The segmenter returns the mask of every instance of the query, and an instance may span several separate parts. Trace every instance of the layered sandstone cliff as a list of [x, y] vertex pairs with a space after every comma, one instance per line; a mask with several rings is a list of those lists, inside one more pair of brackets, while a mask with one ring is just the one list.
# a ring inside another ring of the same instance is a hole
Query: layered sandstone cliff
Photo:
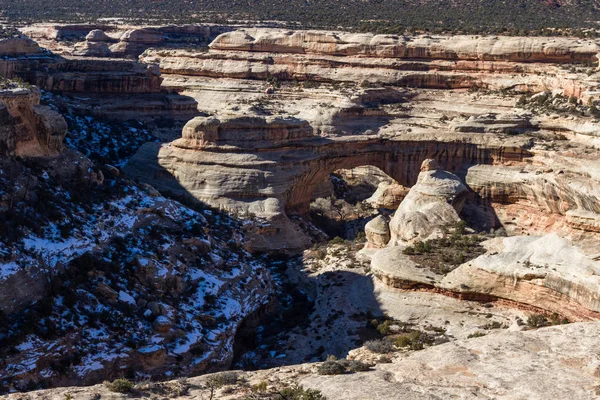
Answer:
[[0, 156], [19, 156], [24, 157], [47, 156], [55, 156], [61, 153], [63, 145], [63, 140], [67, 132], [67, 125], [62, 116], [47, 106], [40, 105], [40, 91], [35, 88], [15, 88], [0, 91]]
[[414, 38], [396, 35], [353, 34], [341, 32], [311, 31], [290, 31], [270, 29], [246, 29], [222, 34], [211, 43], [210, 48], [216, 50], [285, 53], [299, 53], [348, 56], [353, 55], [382, 58], [438, 59], [526, 62], [559, 62], [590, 61], [597, 62], [598, 47], [596, 43], [590, 40], [576, 40], [564, 38], [529, 37], [467, 36], [434, 37], [428, 36]]

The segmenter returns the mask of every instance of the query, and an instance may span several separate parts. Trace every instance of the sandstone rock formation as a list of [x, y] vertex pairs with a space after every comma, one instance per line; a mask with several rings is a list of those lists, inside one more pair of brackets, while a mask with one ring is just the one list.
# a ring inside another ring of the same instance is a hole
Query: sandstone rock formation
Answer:
[[[395, 84], [401, 86], [444, 89], [481, 87], [500, 90], [509, 87], [522, 91], [558, 89], [569, 95], [581, 96], [588, 90], [594, 90], [594, 83], [568, 75], [552, 64], [576, 62], [598, 65], [597, 46], [595, 42], [563, 38], [472, 36], [433, 37], [429, 36], [405, 37], [389, 35], [355, 34], [320, 31], [288, 31], [272, 29], [247, 29], [223, 33], [212, 42], [208, 53], [191, 50], [149, 51], [141, 57], [149, 62], [160, 63], [163, 73], [182, 75], [244, 79], [265, 79], [269, 76], [275, 76], [282, 80], [337, 82], [361, 82]], [[545, 73], [535, 74], [542, 69]]]
[[[575, 397], [582, 400], [595, 399], [598, 395], [598, 357], [589, 349], [594, 347], [600, 330], [600, 325], [596, 322], [564, 325], [524, 332], [505, 332], [484, 337], [448, 343], [410, 354], [396, 356], [391, 363], [377, 365], [372, 371], [331, 376], [317, 375], [315, 365], [306, 364], [252, 372], [240, 372], [239, 377], [253, 385], [265, 382], [270, 390], [276, 391], [299, 383], [306, 388], [317, 389], [328, 399], [337, 400], [358, 399], [407, 399], [430, 400], [453, 397], [470, 400], [489, 398], [512, 400], [524, 398], [535, 400], [544, 400], [550, 397], [559, 398]], [[90, 399], [97, 395], [111, 395], [104, 385], [89, 387], [70, 387], [33, 392], [29, 395], [31, 399], [60, 398], [70, 395], [78, 399]], [[200, 398], [212, 395], [207, 384], [215, 375], [187, 379], [188, 390], [175, 398], [182, 399]], [[247, 394], [242, 385], [234, 384], [212, 393], [213, 398], [227, 400], [239, 398]], [[19, 399], [20, 394], [10, 394], [9, 399]], [[175, 381], [166, 383], [176, 385]]]
[[41, 50], [38, 44], [29, 38], [25, 37], [13, 37], [0, 40], [0, 53], [6, 55], [18, 56], [31, 55], [35, 55], [41, 52]]
[[375, 208], [382, 208], [396, 210], [409, 191], [409, 188], [407, 188], [394, 182], [380, 182], [375, 192], [370, 198], [366, 200], [369, 203]]
[[390, 239], [390, 232], [388, 222], [385, 217], [379, 215], [368, 222], [365, 226], [365, 232], [367, 240], [367, 244], [366, 247], [370, 249], [371, 248], [377, 249], [386, 247]]
[[[168, 143], [146, 143], [129, 162], [122, 175], [147, 182], [167, 194], [195, 202], [219, 225], [218, 209], [237, 215], [245, 232], [231, 231], [231, 241], [257, 252], [282, 251], [295, 252], [312, 246], [304, 218], [317, 189], [336, 171], [364, 166], [376, 166], [396, 182], [382, 185], [370, 201], [376, 207], [398, 209], [389, 226], [384, 215], [372, 219], [365, 228], [375, 285], [386, 286], [388, 300], [398, 308], [397, 298], [412, 298], [395, 312], [410, 321], [409, 308], [425, 307], [419, 294], [437, 296], [428, 306], [462, 303], [464, 315], [474, 307], [506, 307], [518, 312], [555, 313], [572, 321], [597, 320], [599, 315], [597, 248], [600, 231], [597, 105], [600, 76], [596, 70], [598, 49], [595, 41], [569, 38], [395, 36], [335, 32], [209, 27], [70, 26], [30, 28], [43, 45], [62, 56], [44, 54], [0, 60], [0, 72], [6, 76], [19, 76], [48, 90], [72, 93], [95, 115], [126, 115], [137, 118], [164, 110], [192, 114], [180, 138]], [[330, 398], [364, 398], [364, 384], [376, 398], [471, 398], [564, 397], [563, 385], [523, 387], [523, 379], [560, 380], [581, 398], [594, 398], [596, 361], [588, 354], [596, 331], [596, 322], [529, 333], [506, 333], [396, 357], [393, 363], [362, 375], [297, 377], [305, 386], [320, 388]], [[109, 305], [133, 305], [143, 312], [145, 326], [167, 344], [145, 344], [112, 361], [95, 354], [89, 361], [102, 363], [102, 371], [115, 372], [134, 365], [164, 378], [169, 362], [185, 365], [184, 374], [211, 370], [210, 358], [222, 369], [231, 363], [234, 334], [242, 319], [266, 302], [268, 275], [255, 276], [246, 251], [218, 253], [231, 242], [186, 238], [165, 257], [129, 260], [141, 285], [177, 297], [190, 287], [188, 265], [161, 265], [160, 260], [199, 255], [212, 266], [210, 277], [223, 282], [217, 294], [219, 312], [188, 320], [204, 328], [226, 319], [229, 323], [219, 333], [199, 331], [180, 340], [182, 323], [189, 315], [144, 295], [132, 300], [125, 290], [100, 281], [90, 292]], [[492, 237], [494, 228], [515, 236], [484, 241], [485, 255], [432, 269], [429, 254], [419, 258], [404, 253], [405, 246], [441, 236], [441, 227], [460, 221], [461, 216]], [[359, 275], [333, 299], [319, 300], [322, 307], [379, 300], [362, 297], [372, 281]], [[290, 360], [303, 360], [302, 349], [317, 342], [299, 331], [287, 342]], [[575, 348], [576, 360], [542, 351], [547, 368], [531, 361], [548, 342], [562, 353]], [[332, 266], [327, 272], [343, 281], [362, 265], [353, 256], [346, 260], [348, 271]], [[518, 366], [531, 375], [518, 381], [505, 365], [506, 359], [523, 361]], [[320, 339], [348, 334], [348, 325], [338, 324]], [[98, 382], [103, 372], [85, 371], [86, 383]], [[333, 350], [349, 346], [354, 338], [344, 337]], [[274, 372], [257, 372], [249, 379], [271, 377]], [[32, 376], [22, 368], [16, 374], [24, 382]], [[244, 308], [246, 288], [253, 294], [251, 304]], [[201, 283], [204, 272], [194, 272], [193, 284]], [[339, 317], [333, 312], [321, 313], [323, 321]], [[516, 97], [537, 91], [543, 94], [523, 100]], [[22, 153], [38, 154], [28, 145], [21, 145]], [[46, 374], [42, 363], [30, 374]], [[241, 399], [241, 392], [217, 394]], [[222, 31], [207, 50], [202, 46]], [[57, 37], [70, 37], [73, 41], [58, 43]], [[39, 123], [53, 125], [50, 116]], [[510, 330], [524, 329], [516, 321]], [[571, 337], [581, 334], [583, 345]], [[121, 57], [118, 61], [93, 57]], [[194, 304], [212, 299], [197, 297]], [[154, 190], [150, 197], [162, 199]]]
[[[136, 58], [148, 48], [160, 46], [171, 47], [187, 47], [191, 44], [205, 45], [221, 33], [232, 29], [228, 27], [216, 25], [178, 25], [144, 27], [124, 25], [94, 24], [49, 24], [41, 23], [21, 28], [21, 32], [33, 39], [40, 42], [43, 46], [62, 55], [75, 55], [95, 57], [117, 57]], [[108, 52], [101, 54], [92, 50], [101, 48], [100, 43], [106, 43]]]
[[211, 43], [211, 48], [216, 50], [340, 55], [356, 55], [385, 58], [408, 58], [412, 59], [429, 58], [436, 59], [527, 62], [567, 62], [589, 60], [597, 61], [598, 47], [593, 41], [578, 41], [562, 38], [477, 36], [425, 37], [409, 38], [391, 35], [353, 34], [341, 32], [309, 31], [291, 31], [268, 29], [247, 29], [222, 34]]
[[532, 305], [542, 309], [568, 316], [575, 319], [597, 319], [600, 311], [600, 264], [567, 241], [553, 234], [542, 237], [514, 237], [494, 239], [487, 243], [488, 253], [477, 258], [461, 266], [447, 275], [441, 282], [440, 287], [457, 293], [480, 293], [511, 300], [519, 303]]
[[423, 161], [420, 173], [416, 183], [411, 189], [400, 205], [390, 223], [391, 240], [390, 246], [430, 239], [440, 234], [440, 227], [456, 224], [460, 219], [458, 213], [461, 209], [467, 193], [467, 189], [462, 183], [459, 178], [452, 174], [442, 170], [435, 160], [429, 159]]
[[40, 105], [40, 93], [38, 89], [15, 88], [0, 91], [0, 156], [18, 156], [25, 157], [48, 156], [56, 156], [61, 152], [64, 138], [67, 132], [67, 125], [62, 116], [47, 106]]
[[[450, 139], [442, 144], [431, 137], [413, 137], [409, 140], [383, 141], [375, 135], [354, 139], [348, 142], [344, 137], [327, 139], [312, 134], [308, 125], [295, 119], [230, 117], [218, 119], [194, 119], [184, 130], [184, 137], [167, 145], [148, 144], [144, 146], [128, 164], [127, 172], [159, 188], [183, 195], [187, 193], [216, 207], [241, 213], [249, 212], [273, 220], [276, 216], [282, 226], [274, 226], [274, 232], [281, 236], [290, 231], [286, 214], [307, 213], [314, 186], [327, 179], [334, 170], [364, 165], [376, 166], [407, 187], [417, 176], [421, 160], [410, 157], [411, 152], [433, 157], [441, 156], [441, 161], [449, 168], [457, 170], [466, 162], [477, 161], [487, 163], [511, 157], [522, 158], [527, 152], [527, 143], [506, 142], [481, 145], [467, 137], [463, 143]], [[306, 243], [306, 239], [300, 240], [296, 231], [291, 234], [289, 249], [300, 243]], [[291, 145], [296, 149], [293, 153], [286, 151]], [[280, 139], [265, 142], [265, 138]], [[277, 245], [285, 245], [277, 241]]]

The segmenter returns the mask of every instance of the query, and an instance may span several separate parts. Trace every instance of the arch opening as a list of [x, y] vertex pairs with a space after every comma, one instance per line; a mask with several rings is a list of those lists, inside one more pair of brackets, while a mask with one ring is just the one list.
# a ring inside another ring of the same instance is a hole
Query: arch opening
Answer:
[[332, 172], [321, 182], [314, 185], [309, 208], [309, 214], [313, 223], [331, 239], [338, 237], [347, 240], [353, 240], [363, 234], [365, 224], [373, 217], [380, 214], [388, 215], [394, 212], [404, 197], [408, 192], [409, 188], [400, 184], [381, 169], [372, 165], [365, 165], [347, 169], [338, 169]]

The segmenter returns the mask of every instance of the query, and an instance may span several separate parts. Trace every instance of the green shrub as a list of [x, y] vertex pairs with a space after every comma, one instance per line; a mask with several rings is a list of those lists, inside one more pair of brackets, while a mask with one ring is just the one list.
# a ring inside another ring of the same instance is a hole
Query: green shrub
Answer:
[[105, 387], [112, 392], [121, 393], [129, 393], [133, 391], [134, 387], [134, 383], [127, 379], [123, 378], [119, 378], [111, 382], [107, 381], [104, 382]]
[[358, 360], [350, 360], [352, 361], [347, 361], [347, 363], [346, 367], [349, 371], [354, 372], [360, 372], [369, 371], [371, 367], [371, 365], [370, 365]]
[[427, 336], [419, 331], [414, 331], [406, 333], [400, 335], [395, 338], [394, 343], [397, 347], [408, 348], [411, 350], [420, 350], [424, 348], [424, 342], [427, 341]]
[[344, 244], [345, 242], [346, 241], [342, 238], [338, 236], [335, 237], [335, 238], [329, 241], [330, 246], [331, 245], [340, 244]]
[[252, 386], [252, 390], [259, 393], [263, 393], [267, 391], [267, 388], [268, 386], [266, 381], [261, 381], [261, 382]]
[[456, 233], [460, 235], [464, 235], [466, 232], [466, 224], [464, 221], [460, 221], [456, 223], [454, 227]]
[[415, 250], [414, 247], [410, 246], [407, 246], [407, 247], [403, 249], [402, 253], [406, 255], [413, 255], [415, 254]]
[[326, 400], [326, 396], [322, 395], [320, 391], [312, 389], [304, 389], [302, 386], [296, 385], [289, 388], [285, 388], [279, 391], [279, 395], [281, 396], [281, 400]]
[[468, 335], [467, 338], [474, 338], [486, 336], [486, 334], [482, 332], [478, 331], [476, 332]]
[[381, 335], [388, 335], [390, 332], [390, 326], [392, 325], [393, 321], [389, 320], [387, 320], [382, 323], [376, 326], [378, 327], [376, 328]]
[[565, 324], [569, 323], [568, 319], [560, 316], [556, 313], [554, 313], [549, 316], [542, 314], [534, 314], [528, 317], [527, 325], [532, 328], [538, 328], [547, 326]]

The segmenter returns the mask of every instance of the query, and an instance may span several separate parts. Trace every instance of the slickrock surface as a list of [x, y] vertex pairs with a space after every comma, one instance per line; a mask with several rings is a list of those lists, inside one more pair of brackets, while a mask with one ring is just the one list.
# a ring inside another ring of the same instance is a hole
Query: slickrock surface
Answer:
[[[369, 399], [390, 399], [431, 400], [443, 398], [476, 399], [498, 399], [515, 400], [519, 399], [544, 400], [550, 398], [574, 398], [585, 400], [597, 398], [600, 381], [597, 376], [600, 361], [593, 351], [600, 333], [600, 324], [596, 322], [564, 325], [524, 332], [503, 332], [479, 338], [458, 341], [437, 346], [418, 352], [395, 356], [392, 363], [377, 365], [373, 371], [331, 376], [316, 375], [315, 365], [307, 364], [261, 371], [240, 373], [239, 377], [245, 379], [252, 385], [265, 381], [268, 388], [274, 390], [300, 383], [306, 388], [318, 389], [330, 400]], [[117, 396], [101, 385], [89, 387], [69, 387], [7, 396], [8, 399], [30, 399], [63, 398], [68, 394], [79, 400], [110, 396]], [[189, 378], [185, 383], [188, 388], [187, 393], [171, 398], [180, 399], [205, 398], [212, 395], [206, 384], [211, 376]], [[246, 386], [234, 383], [212, 393], [214, 399], [239, 399], [254, 393]]]
[[553, 234], [542, 237], [514, 237], [494, 239], [487, 243], [488, 253], [479, 257], [472, 261], [461, 266], [450, 273], [442, 280], [440, 287], [458, 293], [481, 293], [508, 299], [579, 319], [598, 319], [600, 309], [600, 264], [564, 239]]
[[598, 357], [588, 351], [596, 345], [599, 323], [589, 323], [547, 328], [529, 332], [506, 332], [481, 338], [444, 344], [405, 357], [400, 357], [391, 364], [383, 364], [374, 372], [332, 377], [310, 376], [300, 381], [307, 386], [320, 389], [330, 399], [430, 399], [447, 398], [476, 399], [530, 399], [565, 398], [592, 399], [598, 396]]

